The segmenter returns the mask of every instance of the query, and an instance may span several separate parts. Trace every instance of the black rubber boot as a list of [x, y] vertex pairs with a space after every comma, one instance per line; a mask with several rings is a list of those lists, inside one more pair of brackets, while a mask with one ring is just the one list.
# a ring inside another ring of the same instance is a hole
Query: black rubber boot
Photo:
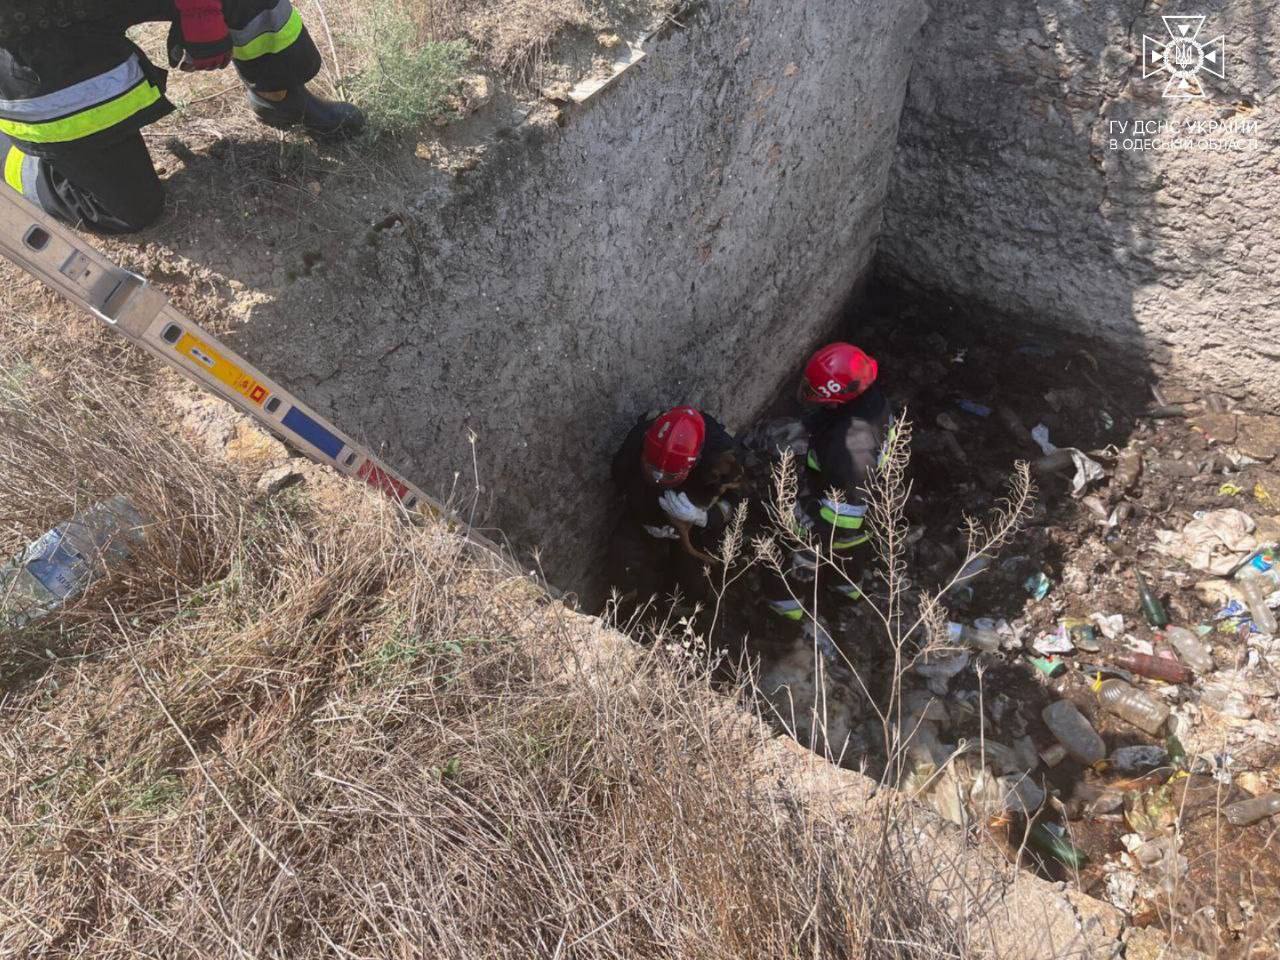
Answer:
[[248, 97], [251, 108], [261, 122], [278, 129], [285, 129], [301, 125], [307, 132], [319, 139], [342, 140], [357, 136], [365, 127], [364, 113], [355, 104], [326, 100], [316, 96], [304, 87], [289, 90], [286, 97], [278, 102], [266, 99], [249, 90]]

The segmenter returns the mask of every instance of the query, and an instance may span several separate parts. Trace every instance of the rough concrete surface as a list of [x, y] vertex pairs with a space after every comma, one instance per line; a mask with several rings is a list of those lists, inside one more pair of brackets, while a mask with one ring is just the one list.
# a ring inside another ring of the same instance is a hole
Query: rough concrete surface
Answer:
[[[1280, 166], [1280, 7], [1255, 0], [1156, 3], [1066, 0], [933, 0], [911, 77], [881, 247], [880, 270], [888, 277], [986, 307], [1002, 318], [1043, 323], [1109, 339], [1127, 353], [1203, 375], [1261, 407], [1280, 401], [1280, 281], [1280, 236], [1275, 227], [1276, 180]], [[1226, 37], [1226, 79], [1202, 74], [1208, 97], [1200, 102], [1163, 98], [1167, 76], [1142, 78], [1143, 35], [1168, 38], [1162, 15], [1205, 15], [1199, 40]], [[1255, 131], [1211, 134], [1193, 126], [1193, 138], [1248, 141], [1234, 149], [1167, 148], [1177, 136], [1158, 127], [1158, 123], [1257, 121]], [[1163, 149], [1140, 149], [1124, 140], [1161, 140]]]
[[923, 0], [872, 3], [824, 0], [786, 6], [757, 0], [711, 0], [697, 8], [593, 106], [570, 116], [565, 127], [525, 125], [461, 180], [439, 177], [403, 211], [405, 223], [352, 239], [342, 262], [324, 264], [252, 313], [228, 341], [355, 436], [365, 438], [434, 495], [457, 494], [465, 517], [474, 488], [472, 457], [481, 487], [478, 523], [497, 527], [522, 547], [539, 546], [551, 581], [574, 589], [590, 583], [612, 503], [607, 481], [608, 458], [636, 417], [657, 405], [695, 402], [739, 428], [770, 398], [823, 333], [873, 258], [913, 41], [924, 15]]

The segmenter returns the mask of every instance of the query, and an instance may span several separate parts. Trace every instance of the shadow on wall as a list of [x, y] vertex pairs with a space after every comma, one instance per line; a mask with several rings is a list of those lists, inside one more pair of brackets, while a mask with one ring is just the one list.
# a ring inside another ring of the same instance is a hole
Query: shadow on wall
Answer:
[[396, 228], [335, 244], [323, 264], [253, 310], [229, 342], [441, 498], [456, 490], [466, 517], [474, 494], [476, 523], [506, 533], [521, 549], [539, 546], [546, 576], [567, 590], [590, 587], [615, 513], [608, 461], [638, 415], [657, 406], [691, 402], [740, 429], [766, 404], [803, 352], [824, 336], [855, 284], [869, 271], [884, 201], [913, 42], [925, 12], [922, 0], [852, 5], [845, 0], [816, 0], [794, 7], [737, 0], [704, 4], [588, 111], [535, 131], [523, 124], [486, 152], [484, 164], [462, 177], [424, 177], [387, 202], [402, 221]]
[[[1182, 9], [1185, 4], [1020, 3], [1013, 0], [938, 0], [924, 31], [909, 85], [877, 266], [878, 275], [888, 283], [916, 287], [989, 310], [994, 321], [1048, 326], [1107, 340], [1117, 347], [1107, 361], [1114, 370], [1162, 371], [1169, 365], [1214, 377], [1224, 391], [1262, 403], [1276, 400], [1269, 382], [1280, 339], [1280, 246], [1268, 222], [1280, 145], [1267, 105], [1274, 100], [1277, 66], [1274, 5], [1250, 0], [1221, 0]], [[1167, 76], [1142, 77], [1143, 34], [1167, 40], [1163, 15], [1204, 14], [1199, 40], [1227, 35], [1226, 80], [1200, 72], [1208, 97], [1182, 102], [1163, 97]], [[1245, 149], [1171, 148], [1170, 137], [1214, 138], [1248, 140]], [[1252, 136], [1240, 138], [1230, 127], [1259, 120]]]

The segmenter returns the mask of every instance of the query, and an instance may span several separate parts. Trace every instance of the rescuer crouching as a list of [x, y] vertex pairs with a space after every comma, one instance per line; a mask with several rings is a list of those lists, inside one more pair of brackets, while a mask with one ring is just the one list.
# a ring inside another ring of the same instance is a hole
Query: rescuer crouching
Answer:
[[708, 583], [704, 570], [714, 564], [720, 539], [743, 496], [744, 473], [737, 442], [719, 421], [691, 407], [682, 406], [642, 416], [629, 432], [612, 462], [612, 476], [619, 493], [619, 515], [609, 547], [608, 570], [611, 585], [621, 593], [621, 606], [629, 610], [641, 609], [650, 599], [677, 596], [687, 604], [707, 601]]
[[893, 438], [890, 405], [877, 383], [878, 365], [874, 359], [853, 344], [837, 342], [818, 349], [807, 362], [797, 392], [805, 410], [800, 419], [800, 441], [796, 446], [802, 451], [793, 521], [798, 532], [809, 538], [821, 552], [799, 547], [787, 551], [781, 573], [770, 576], [765, 591], [765, 606], [777, 617], [796, 622], [818, 623], [818, 611], [811, 611], [815, 577], [821, 575], [828, 591], [854, 602], [862, 600], [861, 581], [871, 535], [867, 520], [866, 484], [881, 463]]
[[169, 64], [183, 71], [219, 70], [233, 63], [246, 88], [249, 107], [261, 122], [276, 128], [300, 127], [317, 138], [342, 139], [362, 131], [364, 116], [354, 104], [326, 101], [306, 89], [321, 68], [321, 56], [290, 0], [7, 0], [0, 12], [0, 156], [5, 184], [48, 213], [68, 223], [106, 234], [134, 233], [157, 220], [163, 209], [163, 189], [140, 131], [175, 109], [164, 95], [168, 73], [154, 66], [125, 33], [133, 25], [154, 21], [169, 22]]

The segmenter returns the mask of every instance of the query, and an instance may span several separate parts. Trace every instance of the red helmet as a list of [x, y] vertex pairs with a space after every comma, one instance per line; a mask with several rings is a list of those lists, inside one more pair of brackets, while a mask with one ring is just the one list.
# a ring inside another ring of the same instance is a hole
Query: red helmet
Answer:
[[706, 431], [705, 421], [698, 411], [690, 407], [676, 407], [662, 414], [647, 429], [644, 440], [643, 465], [647, 478], [660, 486], [671, 486], [682, 483], [697, 462], [702, 449]]
[[806, 365], [800, 387], [800, 397], [803, 401], [822, 405], [835, 406], [850, 401], [863, 393], [875, 382], [878, 371], [877, 361], [857, 347], [841, 341], [824, 346], [816, 351]]

